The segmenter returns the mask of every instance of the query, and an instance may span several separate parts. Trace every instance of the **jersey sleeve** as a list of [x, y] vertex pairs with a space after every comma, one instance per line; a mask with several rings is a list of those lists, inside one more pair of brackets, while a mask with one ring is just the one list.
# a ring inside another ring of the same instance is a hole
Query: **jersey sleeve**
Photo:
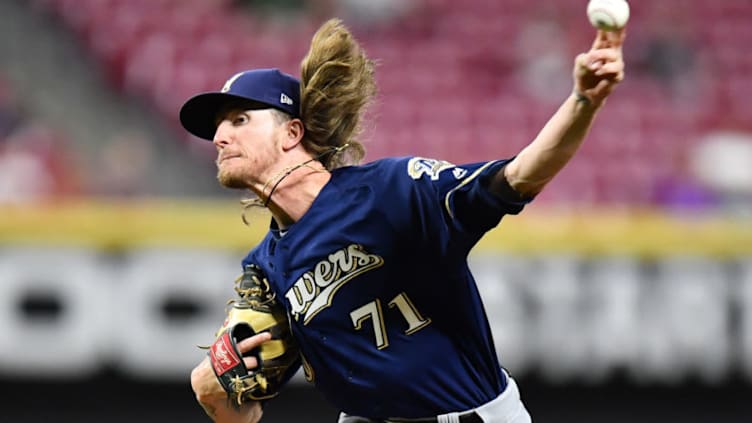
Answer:
[[428, 203], [422, 207], [436, 208], [423, 210], [426, 215], [439, 212], [449, 227], [459, 234], [463, 234], [473, 240], [477, 240], [482, 234], [496, 226], [505, 214], [518, 214], [531, 199], [523, 199], [510, 188], [499, 194], [492, 194], [488, 188], [491, 178], [507, 164], [510, 160], [499, 160], [467, 164], [457, 166], [445, 161], [415, 157], [407, 161], [407, 175], [416, 183], [416, 189], [434, 198], [434, 204]]

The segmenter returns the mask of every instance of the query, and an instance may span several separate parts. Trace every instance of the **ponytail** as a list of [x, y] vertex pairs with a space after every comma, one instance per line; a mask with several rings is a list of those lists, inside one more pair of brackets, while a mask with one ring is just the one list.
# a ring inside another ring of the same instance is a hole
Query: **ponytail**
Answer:
[[[321, 156], [320, 161], [329, 170], [348, 164], [357, 163], [364, 157], [365, 149], [358, 139], [362, 131], [362, 117], [376, 93], [376, 86], [374, 78], [374, 64], [368, 57], [350, 32], [339, 19], [331, 19], [322, 25], [312, 38], [310, 49], [301, 63], [301, 117], [305, 128], [304, 145], [313, 156]], [[322, 154], [327, 151], [347, 145], [344, 154]]]

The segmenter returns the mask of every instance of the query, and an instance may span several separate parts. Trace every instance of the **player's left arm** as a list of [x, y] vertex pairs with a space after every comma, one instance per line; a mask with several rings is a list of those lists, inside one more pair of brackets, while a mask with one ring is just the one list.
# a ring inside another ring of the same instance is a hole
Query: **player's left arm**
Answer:
[[576, 57], [573, 70], [574, 88], [572, 93], [549, 120], [533, 141], [495, 175], [489, 186], [491, 191], [501, 194], [508, 190], [508, 186], [524, 198], [531, 198], [540, 192], [569, 161], [578, 149], [586, 135], [597, 112], [603, 105], [607, 97], [624, 77], [624, 64], [622, 50], [625, 33], [623, 29], [617, 32], [598, 31], [591, 50]]

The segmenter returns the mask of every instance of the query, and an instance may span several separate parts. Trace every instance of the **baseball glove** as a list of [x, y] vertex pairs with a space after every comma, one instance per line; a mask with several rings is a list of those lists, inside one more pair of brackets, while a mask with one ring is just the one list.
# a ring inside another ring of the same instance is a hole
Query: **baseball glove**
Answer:
[[[233, 403], [239, 406], [246, 401], [260, 401], [275, 397], [282, 386], [297, 368], [300, 362], [298, 348], [291, 334], [285, 310], [278, 302], [262, 270], [257, 265], [246, 265], [243, 274], [236, 281], [235, 289], [240, 298], [228, 301], [229, 308], [227, 317], [222, 327], [218, 330], [215, 341], [209, 349], [208, 355], [217, 378]], [[250, 370], [245, 366], [237, 346], [240, 341], [263, 331], [271, 331], [272, 339], [244, 355], [257, 357], [258, 368]]]

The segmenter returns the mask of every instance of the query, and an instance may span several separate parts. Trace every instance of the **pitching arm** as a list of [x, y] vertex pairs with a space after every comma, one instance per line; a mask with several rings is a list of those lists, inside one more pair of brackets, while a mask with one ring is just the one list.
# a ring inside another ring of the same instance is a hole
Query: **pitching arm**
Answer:
[[595, 41], [590, 51], [577, 56], [573, 69], [574, 90], [550, 119], [533, 141], [495, 175], [489, 187], [492, 192], [503, 194], [510, 187], [523, 198], [530, 198], [538, 194], [569, 161], [578, 149], [589, 129], [597, 112], [613, 89], [624, 77], [624, 65], [621, 48], [626, 33], [622, 30], [617, 32], [598, 31]]

